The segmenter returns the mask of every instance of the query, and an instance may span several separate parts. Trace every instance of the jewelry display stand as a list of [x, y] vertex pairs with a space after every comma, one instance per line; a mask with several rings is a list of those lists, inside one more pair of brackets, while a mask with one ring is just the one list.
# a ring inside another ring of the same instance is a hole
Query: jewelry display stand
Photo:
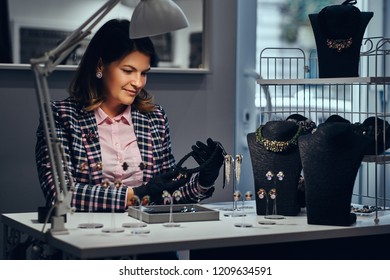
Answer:
[[252, 193], [248, 191], [242, 199], [242, 214], [244, 215], [241, 215], [242, 219], [241, 222], [237, 223], [234, 224], [235, 227], [239, 227], [244, 228], [252, 227], [252, 224], [246, 222], [245, 217], [246, 217], [245, 208], [245, 201], [247, 200], [251, 200], [252, 196]]
[[174, 222], [173, 217], [173, 199], [174, 199], [172, 195], [165, 191], [163, 195], [164, 199], [164, 204], [169, 205], [169, 218], [168, 222], [163, 223], [163, 226], [166, 227], [171, 227], [169, 228], [176, 227], [180, 227], [180, 223], [178, 223]]
[[300, 212], [301, 208], [298, 201], [298, 184], [300, 175], [302, 171], [302, 167], [298, 148], [297, 141], [303, 130], [303, 127], [292, 121], [269, 121], [259, 127], [256, 132], [247, 134], [247, 139], [251, 160], [255, 185], [256, 213], [260, 216], [266, 216], [271, 219], [280, 218], [283, 216], [295, 216]]
[[229, 184], [231, 176], [232, 177], [233, 193], [232, 208], [226, 208], [222, 210], [226, 211], [230, 211], [230, 213], [224, 213], [225, 216], [240, 217], [245, 216], [245, 214], [242, 210], [244, 209], [238, 207], [238, 203], [241, 199], [241, 192], [237, 190], [237, 184], [240, 182], [241, 168], [243, 157], [238, 153], [234, 159], [231, 155], [225, 155], [225, 163], [224, 161], [225, 169], [225, 178], [226, 184]]
[[[363, 38], [360, 48], [359, 69], [358, 76], [351, 77], [330, 77], [318, 78], [318, 59], [316, 50], [312, 51], [308, 60], [304, 51], [299, 49], [265, 48], [260, 54], [260, 78], [257, 82], [261, 88], [260, 107], [260, 124], [265, 124], [270, 121], [285, 120], [292, 114], [300, 114], [314, 121], [319, 126], [312, 134], [313, 136], [320, 132], [319, 127], [334, 114], [348, 120], [352, 125], [363, 124], [365, 120], [375, 117], [371, 128], [373, 135], [382, 135], [382, 143], [386, 143], [389, 137], [386, 132], [381, 133], [380, 128], [385, 128], [390, 119], [390, 107], [386, 99], [390, 83], [390, 68], [385, 67], [388, 63], [390, 56], [390, 38], [377, 37]], [[351, 174], [351, 165], [346, 164], [348, 159], [337, 161], [349, 147], [354, 148], [350, 143], [344, 146], [334, 143], [334, 156], [325, 152], [321, 154], [315, 153], [311, 154], [311, 160], [306, 156], [302, 174], [304, 183], [305, 194], [309, 189], [310, 195], [306, 199], [306, 210], [315, 209], [313, 220], [316, 224], [320, 216], [327, 217], [326, 223], [330, 225], [337, 225], [341, 220], [341, 215], [349, 216], [351, 209], [349, 204], [373, 206], [375, 210], [372, 214], [375, 225], [380, 223], [378, 209], [387, 209], [390, 199], [386, 184], [389, 170], [390, 157], [386, 150], [382, 153], [379, 140], [376, 136], [374, 143], [374, 154], [366, 152], [358, 167], [358, 174], [354, 177], [352, 195], [347, 194], [349, 187], [339, 182], [344, 179], [346, 174]], [[323, 209], [313, 207], [326, 201], [331, 197], [344, 197], [342, 214], [336, 204], [330, 203]], [[315, 181], [320, 181], [324, 185], [332, 186], [336, 184], [340, 186], [337, 190], [332, 188], [323, 188], [314, 192]], [[345, 171], [336, 177], [329, 171], [339, 166], [349, 167], [349, 172]], [[281, 190], [277, 190], [277, 213], [279, 213], [282, 199]], [[370, 15], [363, 12], [363, 31]], [[250, 156], [260, 163], [263, 159], [259, 153]], [[311, 168], [314, 160], [322, 164], [321, 168]], [[256, 147], [254, 132], [248, 139]], [[255, 184], [257, 196], [260, 187], [266, 189], [260, 184]], [[326, 146], [315, 147], [309, 144], [306, 149], [319, 148], [325, 148]], [[351, 203], [344, 204], [348, 195]], [[305, 168], [307, 170], [309, 178], [305, 178]], [[283, 169], [286, 175], [291, 169]], [[348, 48], [339, 51], [345, 54]], [[321, 158], [325, 155], [331, 158]], [[332, 49], [336, 54], [338, 50]], [[351, 139], [341, 137], [339, 139]], [[338, 60], [335, 70], [337, 71]]]
[[101, 228], [103, 227], [103, 224], [101, 223], [95, 223], [94, 220], [94, 214], [91, 206], [89, 206], [88, 217], [88, 222], [86, 223], [82, 223], [78, 225], [78, 227], [84, 229]]
[[[116, 222], [116, 215], [114, 207], [115, 203], [114, 193], [116, 192], [112, 192], [112, 204], [111, 221], [111, 227], [107, 228], [103, 228], [102, 231], [102, 232], [109, 233], [119, 233], [124, 232], [124, 228], [120, 227], [117, 227]], [[114, 189], [116, 187], [114, 186], [109, 186]]]
[[309, 16], [316, 43], [318, 58], [319, 78], [359, 77], [359, 68], [360, 48], [366, 28], [368, 24], [373, 16], [373, 12], [361, 12], [352, 5], [335, 5], [326, 7], [317, 14], [310, 14]]
[[[277, 181], [283, 181], [284, 177], [284, 173], [281, 171], [279, 171], [274, 179], [274, 188], [270, 189], [269, 194], [268, 192], [269, 199], [267, 199], [267, 203], [268, 204], [270, 200], [272, 204], [272, 214], [270, 215], [267, 214], [263, 217], [266, 219], [282, 219], [286, 218], [282, 215], [278, 215], [277, 212]], [[268, 209], [268, 205], [267, 205], [267, 209]]]
[[123, 222], [122, 227], [127, 228], [131, 228], [131, 233], [134, 234], [146, 234], [150, 233], [150, 230], [145, 228], [147, 225], [146, 223], [142, 221], [143, 207], [143, 206], [140, 200], [137, 196], [134, 196], [134, 203], [133, 207], [136, 207], [138, 210], [138, 221], [134, 222], [130, 222], [124, 223]]

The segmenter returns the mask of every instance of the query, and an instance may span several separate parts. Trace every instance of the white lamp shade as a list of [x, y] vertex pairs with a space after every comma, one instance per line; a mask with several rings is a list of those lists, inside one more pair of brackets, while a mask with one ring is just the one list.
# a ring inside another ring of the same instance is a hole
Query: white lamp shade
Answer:
[[177, 4], [171, 0], [141, 0], [134, 10], [131, 20], [130, 29], [130, 39], [153, 36], [162, 34], [184, 28], [189, 26], [188, 20], [183, 12]]

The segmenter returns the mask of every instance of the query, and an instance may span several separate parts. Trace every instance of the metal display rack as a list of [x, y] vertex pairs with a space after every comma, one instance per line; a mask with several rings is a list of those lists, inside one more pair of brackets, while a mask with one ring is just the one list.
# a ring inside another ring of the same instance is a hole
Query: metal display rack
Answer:
[[[390, 38], [376, 37], [370, 37], [363, 40], [360, 59], [359, 77], [335, 78], [318, 78], [318, 60], [316, 50], [311, 51], [308, 58], [303, 50], [298, 48], [265, 48], [260, 55], [260, 78], [256, 81], [260, 86], [259, 111], [259, 125], [271, 120], [284, 120], [292, 114], [300, 114], [314, 121], [317, 125], [323, 122], [330, 116], [336, 114], [348, 120], [352, 123], [361, 123], [367, 118], [373, 116], [390, 123]], [[378, 216], [378, 209], [388, 209], [390, 202], [390, 182], [389, 178], [390, 149], [381, 154], [365, 156], [358, 173], [354, 188], [352, 202], [361, 205], [371, 205], [375, 210], [370, 214]], [[376, 131], [378, 126], [375, 124]]]

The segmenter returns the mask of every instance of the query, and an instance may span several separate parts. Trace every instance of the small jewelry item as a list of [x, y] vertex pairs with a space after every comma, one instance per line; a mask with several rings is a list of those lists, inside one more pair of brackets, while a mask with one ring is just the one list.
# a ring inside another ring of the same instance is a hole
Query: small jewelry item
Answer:
[[251, 191], [247, 191], [245, 194], [245, 200], [250, 201], [248, 200], [252, 200], [253, 195]]
[[290, 140], [286, 141], [280, 141], [265, 139], [262, 134], [263, 125], [261, 125], [257, 128], [256, 133], [256, 142], [264, 146], [266, 150], [273, 152], [283, 152], [288, 150], [297, 145], [297, 140], [301, 133], [302, 128], [299, 124], [297, 132], [295, 134]]
[[182, 194], [180, 190], [177, 190], [173, 192], [172, 197], [176, 200], [174, 201], [179, 202], [181, 200], [182, 196]]
[[243, 156], [241, 154], [237, 154], [236, 156], [235, 167], [235, 175], [237, 183], [239, 183], [240, 182], [241, 168]]
[[110, 186], [110, 182], [107, 180], [106, 180], [102, 182], [102, 186], [105, 188], [108, 188]]
[[274, 178], [274, 173], [273, 175], [272, 171], [268, 171], [266, 174], [267, 181], [268, 179], [269, 181], [272, 180], [273, 176]]
[[261, 190], [260, 188], [257, 192], [257, 196], [258, 194], [259, 199], [264, 199], [266, 195], [266, 191], [265, 190], [261, 188]]
[[87, 162], [83, 162], [80, 166], [80, 169], [82, 172], [87, 170], [88, 168], [88, 163]]
[[279, 171], [276, 176], [277, 176], [278, 180], [281, 181], [283, 180], [285, 175], [284, 174], [282, 171]]
[[129, 203], [128, 207], [129, 206], [138, 206], [140, 204], [140, 200], [138, 196], [134, 195], [134, 196], [130, 198]]
[[327, 39], [326, 42], [329, 49], [336, 49], [338, 53], [345, 49], [350, 47], [351, 46], [353, 42], [352, 37], [351, 37], [347, 39]]
[[103, 75], [101, 71], [97, 71], [96, 73], [96, 77], [99, 79], [101, 79]]
[[150, 201], [150, 197], [149, 195], [145, 195], [142, 199], [141, 201], [141, 205], [144, 206], [145, 206], [149, 205]]
[[241, 198], [241, 192], [240, 191], [236, 191], [233, 193], [233, 197], [234, 201], [239, 201]]
[[103, 169], [103, 165], [102, 162], [98, 162], [96, 165], [97, 170], [102, 170]]
[[172, 198], [169, 192], [164, 190], [162, 194], [163, 202], [164, 205], [171, 204], [171, 202]]
[[180, 173], [176, 176], [178, 177], [172, 178], [172, 181], [177, 181], [183, 178], [187, 178], [187, 174], [185, 173]]
[[225, 177], [225, 180], [227, 184], [229, 184], [231, 175], [231, 167], [233, 160], [231, 155], [225, 155], [224, 158]]
[[276, 194], [276, 190], [277, 189], [273, 188], [269, 191], [269, 195], [272, 200], [275, 200], [277, 195]]

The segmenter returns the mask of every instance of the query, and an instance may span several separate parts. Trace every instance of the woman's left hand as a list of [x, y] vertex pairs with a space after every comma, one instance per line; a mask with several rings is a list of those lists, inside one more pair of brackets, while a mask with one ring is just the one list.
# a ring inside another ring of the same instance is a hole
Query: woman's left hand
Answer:
[[220, 169], [223, 164], [224, 158], [224, 151], [221, 145], [210, 138], [207, 139], [207, 144], [202, 143], [201, 141], [197, 141], [195, 145], [192, 146], [193, 153], [193, 157], [196, 161], [202, 167], [199, 173], [199, 184], [204, 187], [211, 187], [215, 181], [218, 177]]

